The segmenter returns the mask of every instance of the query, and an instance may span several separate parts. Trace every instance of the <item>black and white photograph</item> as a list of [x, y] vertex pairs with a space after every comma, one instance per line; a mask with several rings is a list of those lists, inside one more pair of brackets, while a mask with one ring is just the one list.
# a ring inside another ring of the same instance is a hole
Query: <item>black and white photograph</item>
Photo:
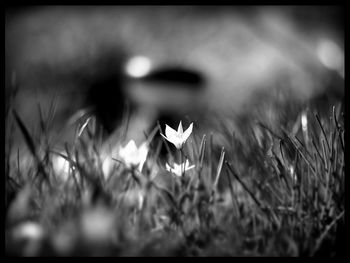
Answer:
[[5, 235], [5, 256], [10, 257], [304, 257], [335, 257], [344, 255], [346, 231], [345, 218], [345, 42], [345, 6], [219, 5], [215, 6], [159, 5], [21, 5], [7, 5], [5, 9]]

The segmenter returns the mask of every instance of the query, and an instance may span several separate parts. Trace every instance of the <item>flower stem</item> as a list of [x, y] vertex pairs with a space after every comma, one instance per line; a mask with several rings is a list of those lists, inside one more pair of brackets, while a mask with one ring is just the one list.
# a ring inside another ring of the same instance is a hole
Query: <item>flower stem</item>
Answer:
[[181, 189], [184, 186], [185, 182], [185, 164], [183, 158], [184, 160], [184, 154], [182, 148], [180, 150], [180, 156], [181, 160], [180, 164], [181, 172]]

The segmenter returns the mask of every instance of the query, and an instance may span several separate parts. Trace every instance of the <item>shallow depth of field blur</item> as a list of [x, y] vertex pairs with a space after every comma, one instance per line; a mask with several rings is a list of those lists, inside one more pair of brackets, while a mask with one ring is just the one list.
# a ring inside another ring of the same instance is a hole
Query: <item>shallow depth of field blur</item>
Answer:
[[[341, 7], [293, 6], [287, 7], [99, 6], [7, 7], [5, 15], [5, 247], [7, 256], [328, 256], [337, 256], [344, 253], [345, 226], [344, 57], [344, 12]], [[189, 169], [181, 169], [176, 165], [188, 162]], [[178, 141], [187, 134], [188, 138], [181, 145]], [[185, 135], [178, 129], [180, 122]]]

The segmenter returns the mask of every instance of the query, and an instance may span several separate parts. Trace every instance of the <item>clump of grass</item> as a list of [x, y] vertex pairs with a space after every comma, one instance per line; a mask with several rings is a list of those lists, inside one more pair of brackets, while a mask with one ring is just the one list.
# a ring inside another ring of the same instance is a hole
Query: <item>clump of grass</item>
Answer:
[[[181, 161], [165, 140], [150, 139], [163, 128], [158, 125], [150, 135], [146, 135], [151, 147], [145, 166], [141, 172], [128, 169], [117, 156], [106, 156], [114, 163], [107, 175], [103, 168], [101, 132], [93, 118], [84, 119], [77, 127], [76, 140], [71, 144], [66, 143], [64, 152], [57, 150], [49, 141], [51, 115], [45, 120], [41, 112], [39, 138], [33, 138], [16, 111], [8, 115], [22, 132], [33, 161], [19, 170], [19, 155], [16, 162], [10, 162], [10, 146], [6, 154], [6, 190], [8, 194], [6, 216], [6, 251], [8, 255], [63, 256], [83, 255], [92, 256], [318, 256], [331, 256], [339, 254], [337, 233], [344, 225], [344, 149], [344, 127], [341, 105], [332, 106], [331, 116], [319, 116], [304, 108], [299, 114], [298, 118], [283, 126], [276, 132], [263, 123], [253, 124], [247, 128], [244, 138], [239, 140], [231, 130], [222, 127], [222, 135], [230, 143], [224, 148], [213, 143], [213, 134], [199, 135], [194, 127], [194, 132], [181, 151], [181, 158], [185, 157], [196, 167], [179, 178], [166, 171], [164, 158], [160, 158], [160, 150], [163, 145], [168, 149], [167, 159], [169, 163]], [[37, 239], [29, 237], [25, 240], [13, 234], [18, 226], [28, 221], [35, 221], [44, 231], [44, 235]], [[69, 164], [64, 179], [54, 166], [54, 158], [61, 158]]]

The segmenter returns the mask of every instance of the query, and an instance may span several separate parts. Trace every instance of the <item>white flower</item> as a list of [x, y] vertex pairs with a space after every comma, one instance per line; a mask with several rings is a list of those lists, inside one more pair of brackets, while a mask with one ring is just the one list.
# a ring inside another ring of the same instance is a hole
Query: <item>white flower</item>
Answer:
[[303, 112], [301, 116], [301, 120], [302, 128], [303, 131], [307, 131], [307, 122], [308, 124], [307, 116], [305, 112]]
[[138, 167], [139, 171], [141, 172], [143, 166], [147, 156], [148, 152], [148, 146], [146, 142], [140, 145], [138, 149], [133, 139], [124, 147], [121, 147], [119, 151], [119, 155], [124, 161], [127, 167], [132, 168]]
[[[58, 175], [63, 181], [67, 181], [68, 179], [70, 168], [69, 161], [61, 156], [59, 155], [54, 155], [52, 159], [52, 162], [53, 168], [57, 176]], [[65, 154], [63, 151], [61, 154]]]
[[167, 170], [176, 175], [180, 177], [181, 175], [182, 177], [183, 172], [187, 171], [195, 167], [195, 165], [193, 165], [189, 166], [189, 163], [187, 159], [186, 162], [182, 163], [183, 164], [178, 164], [174, 163], [174, 167], [170, 167], [170, 165], [168, 164], [166, 164], [166, 170]]
[[192, 132], [193, 127], [193, 123], [191, 123], [186, 131], [184, 133], [182, 126], [182, 122], [180, 121], [177, 131], [173, 129], [167, 125], [166, 126], [165, 133], [165, 137], [162, 133], [161, 135], [167, 140], [173, 144], [174, 144], [177, 149], [181, 149], [184, 144], [191, 134]]
[[293, 165], [290, 165], [289, 168], [290, 175], [293, 181], [293, 182], [297, 182], [297, 176], [294, 169]]
[[32, 222], [25, 222], [16, 227], [14, 231], [14, 237], [20, 239], [37, 240], [41, 239], [44, 235], [44, 229], [38, 223]]

